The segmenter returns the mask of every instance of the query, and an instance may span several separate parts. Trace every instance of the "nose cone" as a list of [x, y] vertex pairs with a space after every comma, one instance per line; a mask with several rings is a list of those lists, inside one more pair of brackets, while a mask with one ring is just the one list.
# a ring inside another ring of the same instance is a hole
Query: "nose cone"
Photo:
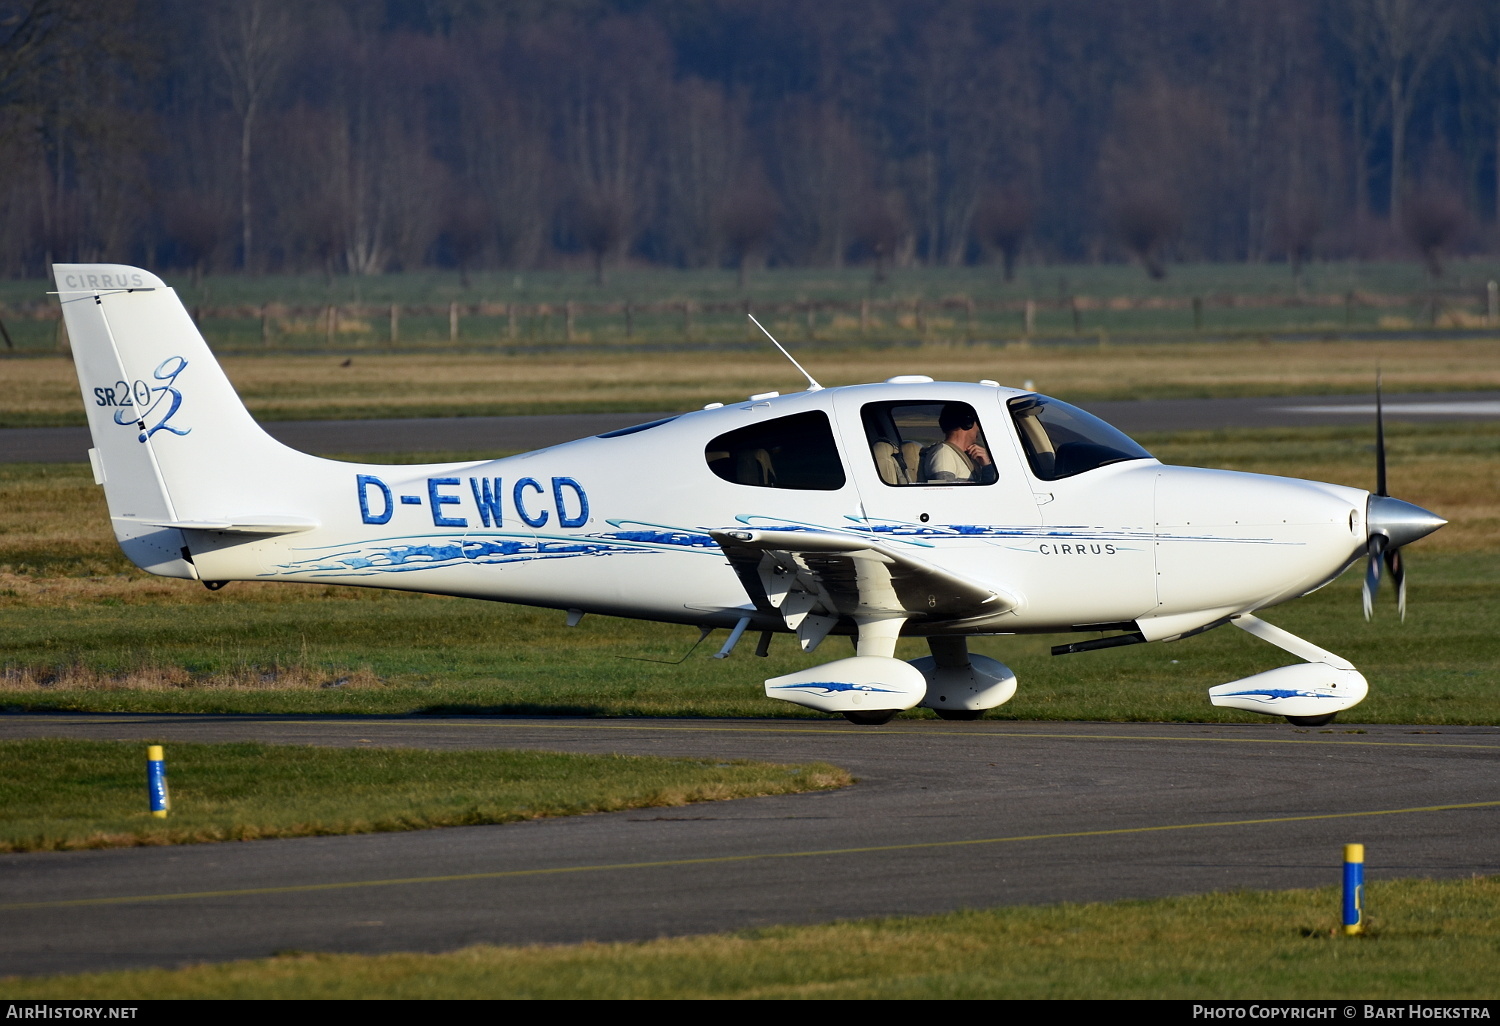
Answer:
[[1413, 504], [1392, 497], [1371, 494], [1368, 500], [1367, 515], [1368, 532], [1370, 536], [1383, 535], [1388, 538], [1391, 547], [1396, 548], [1426, 536], [1445, 525], [1447, 521], [1433, 513]]

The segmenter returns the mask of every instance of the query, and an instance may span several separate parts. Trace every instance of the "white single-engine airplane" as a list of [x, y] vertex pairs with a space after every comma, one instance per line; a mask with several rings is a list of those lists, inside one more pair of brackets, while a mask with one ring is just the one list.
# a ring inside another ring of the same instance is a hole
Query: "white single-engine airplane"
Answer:
[[[123, 553], [147, 572], [220, 586], [231, 579], [329, 583], [457, 595], [567, 610], [570, 625], [587, 612], [731, 630], [722, 657], [750, 630], [760, 632], [759, 655], [784, 631], [810, 653], [830, 634], [854, 635], [856, 655], [765, 681], [766, 695], [874, 725], [919, 704], [947, 719], [972, 719], [1012, 698], [1017, 678], [1003, 663], [967, 652], [967, 636], [1051, 632], [1118, 632], [1054, 649], [1055, 654], [1189, 637], [1229, 622], [1305, 661], [1210, 688], [1211, 703], [1319, 725], [1364, 699], [1368, 684], [1351, 663], [1252, 615], [1326, 585], [1365, 553], [1367, 616], [1385, 563], [1405, 604], [1400, 547], [1443, 526], [1443, 518], [1385, 494], [1383, 440], [1377, 450], [1377, 493], [1332, 484], [1163, 465], [1123, 433], [1065, 402], [991, 382], [957, 383], [904, 375], [881, 383], [823, 389], [809, 374], [806, 392], [763, 395], [495, 461], [403, 466], [355, 465], [313, 457], [275, 442], [251, 418], [173, 290], [147, 271], [124, 265], [56, 265], [55, 274], [94, 443], [89, 455]], [[893, 657], [902, 635], [926, 637], [932, 655], [908, 662]]]

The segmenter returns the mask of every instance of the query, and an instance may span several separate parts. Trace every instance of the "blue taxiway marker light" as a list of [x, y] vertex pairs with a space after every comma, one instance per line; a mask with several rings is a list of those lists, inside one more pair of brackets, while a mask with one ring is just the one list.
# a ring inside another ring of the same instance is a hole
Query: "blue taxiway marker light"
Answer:
[[170, 807], [163, 747], [159, 745], [150, 745], [148, 749], [147, 778], [151, 815], [157, 818], [166, 818]]
[[1346, 935], [1353, 936], [1362, 932], [1364, 923], [1364, 846], [1360, 844], [1346, 844], [1344, 848], [1343, 883], [1343, 930]]

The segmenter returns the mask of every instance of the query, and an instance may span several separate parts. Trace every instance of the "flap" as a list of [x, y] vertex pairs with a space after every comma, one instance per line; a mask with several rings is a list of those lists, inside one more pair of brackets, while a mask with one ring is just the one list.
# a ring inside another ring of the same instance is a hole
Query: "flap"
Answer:
[[944, 570], [913, 555], [859, 535], [830, 532], [770, 530], [725, 530], [709, 532], [725, 553], [758, 608], [799, 614], [807, 611], [858, 620], [903, 619], [927, 622], [942, 622], [971, 619], [1007, 612], [1019, 604], [1014, 596]]

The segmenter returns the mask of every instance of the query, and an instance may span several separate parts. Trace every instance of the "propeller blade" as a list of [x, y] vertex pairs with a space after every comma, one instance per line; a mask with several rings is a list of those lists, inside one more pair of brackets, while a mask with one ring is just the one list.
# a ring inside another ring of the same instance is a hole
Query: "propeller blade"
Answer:
[[1406, 608], [1406, 585], [1404, 571], [1404, 566], [1399, 547], [1391, 547], [1384, 552], [1384, 562], [1390, 571], [1397, 595], [1398, 609], [1401, 618], [1404, 622]]
[[1369, 540], [1367, 569], [1362, 592], [1365, 619], [1370, 620], [1373, 612], [1374, 600], [1378, 592], [1382, 576], [1382, 562], [1381, 557], [1386, 547], [1386, 538], [1382, 535], [1373, 535]]
[[1377, 417], [1376, 461], [1377, 465], [1377, 489], [1375, 494], [1382, 496], [1388, 496], [1387, 483], [1387, 468], [1386, 451], [1383, 420], [1383, 407], [1381, 374], [1377, 369], [1376, 397]]

